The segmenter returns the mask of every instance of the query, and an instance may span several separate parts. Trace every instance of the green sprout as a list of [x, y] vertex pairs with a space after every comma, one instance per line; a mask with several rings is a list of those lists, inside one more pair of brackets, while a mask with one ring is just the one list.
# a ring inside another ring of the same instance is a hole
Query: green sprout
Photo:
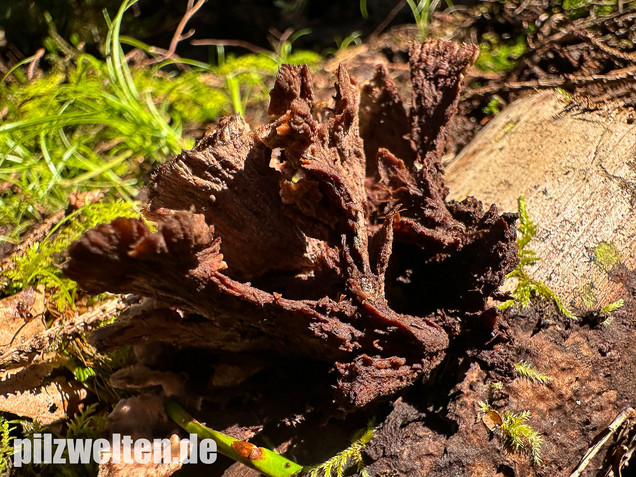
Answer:
[[[427, 38], [429, 23], [434, 11], [436, 10], [441, 0], [420, 0], [416, 4], [416, 0], [406, 0], [409, 6], [418, 28], [418, 40], [423, 41]], [[451, 1], [447, 1], [448, 6], [452, 6]]]
[[336, 44], [336, 48], [329, 48], [324, 51], [323, 50], [323, 54], [337, 56], [343, 52], [348, 48], [354, 45], [358, 46], [362, 44], [362, 31], [354, 31], [344, 38], [336, 37], [334, 40]]
[[273, 41], [272, 45], [274, 49], [274, 53], [273, 57], [277, 60], [277, 66], [284, 64], [289, 64], [294, 58], [292, 53], [293, 49], [293, 43], [298, 39], [311, 33], [311, 29], [302, 29], [292, 33], [292, 34], [278, 41]]
[[519, 262], [515, 269], [507, 275], [507, 278], [515, 278], [519, 280], [512, 295], [512, 299], [504, 302], [499, 305], [499, 309], [506, 309], [514, 305], [518, 305], [522, 308], [528, 307], [535, 298], [540, 298], [554, 303], [560, 313], [566, 317], [575, 320], [579, 320], [565, 305], [557, 294], [549, 287], [545, 284], [531, 277], [527, 271], [526, 268], [538, 262], [540, 258], [535, 252], [527, 247], [535, 236], [537, 231], [536, 226], [529, 216], [524, 196], [523, 195], [518, 198], [518, 205], [519, 221], [517, 242], [519, 250]]
[[186, 431], [197, 435], [201, 438], [211, 438], [216, 442], [218, 452], [234, 460], [259, 471], [263, 474], [270, 477], [290, 477], [301, 473], [310, 477], [330, 477], [334, 475], [341, 477], [353, 463], [362, 477], [368, 477], [368, 473], [364, 468], [362, 451], [373, 436], [375, 424], [373, 420], [353, 438], [351, 446], [318, 466], [302, 466], [273, 451], [232, 437], [214, 430], [205, 426], [190, 416], [179, 404], [171, 400], [165, 405], [166, 412], [170, 418]]
[[523, 360], [519, 362], [514, 364], [514, 368], [519, 375], [533, 382], [537, 382], [545, 385], [549, 384], [552, 380], [552, 378], [545, 374], [538, 371], [525, 361]]

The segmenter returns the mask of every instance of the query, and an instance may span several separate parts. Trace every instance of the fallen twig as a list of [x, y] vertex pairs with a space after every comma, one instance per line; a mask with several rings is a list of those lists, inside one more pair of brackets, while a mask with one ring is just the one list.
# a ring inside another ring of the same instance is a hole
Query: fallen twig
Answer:
[[60, 340], [67, 339], [75, 337], [101, 322], [113, 316], [116, 312], [121, 310], [128, 305], [123, 297], [117, 296], [97, 306], [85, 313], [77, 316], [67, 322], [56, 325], [35, 335], [29, 341], [9, 349], [0, 356], [0, 369], [6, 370], [32, 364], [47, 352], [52, 351]]
[[189, 38], [196, 32], [192, 29], [184, 34], [183, 32], [187, 24], [200, 8], [205, 4], [207, 0], [199, 0], [195, 3], [192, 2], [195, 0], [188, 0], [188, 4], [186, 10], [175, 31], [172, 38], [168, 49], [164, 49], [156, 47], [150, 47], [149, 51], [150, 53], [158, 56], [142, 63], [142, 66], [146, 66], [164, 61], [170, 59], [177, 60], [180, 58], [175, 54], [178, 43]]
[[562, 87], [563, 88], [600, 83], [604, 84], [625, 81], [636, 81], [636, 67], [630, 67], [614, 73], [606, 75], [598, 75], [574, 76], [568, 75], [558, 78], [550, 78], [524, 81], [500, 83], [467, 90], [463, 99], [492, 95], [493, 93], [505, 91], [517, 91], [527, 89], [541, 89]]
[[223, 39], [199, 39], [197, 40], [193, 40], [189, 43], [195, 46], [232, 46], [244, 48], [255, 53], [271, 53], [271, 51], [253, 44], [249, 42], [241, 40]]
[[185, 34], [183, 34], [183, 30], [194, 14], [204, 5], [207, 0], [199, 0], [193, 4], [193, 0], [189, 0], [187, 8], [175, 31], [168, 49], [165, 54], [165, 58], [173, 58], [177, 46], [180, 41], [190, 38], [194, 34], [194, 30], [191, 30]]
[[604, 432], [595, 444], [591, 446], [583, 457], [575, 470], [570, 475], [570, 477], [580, 477], [585, 469], [607, 441], [620, 427], [627, 419], [636, 417], [636, 410], [630, 407], [620, 413]]

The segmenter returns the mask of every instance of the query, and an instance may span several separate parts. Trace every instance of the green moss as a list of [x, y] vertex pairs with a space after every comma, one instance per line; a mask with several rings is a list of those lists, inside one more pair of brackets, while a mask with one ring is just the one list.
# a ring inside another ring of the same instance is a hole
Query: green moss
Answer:
[[603, 270], [608, 273], [620, 262], [622, 258], [615, 245], [607, 242], [601, 242], [594, 248], [595, 261], [598, 266]]
[[503, 72], [513, 70], [527, 49], [527, 45], [525, 36], [519, 36], [512, 41], [502, 42], [495, 34], [485, 34], [483, 37], [483, 42], [479, 44], [480, 49], [480, 53], [474, 65], [482, 71], [493, 72]]
[[63, 275], [58, 266], [65, 260], [64, 251], [86, 231], [101, 223], [107, 223], [119, 217], [139, 217], [140, 213], [134, 204], [120, 201], [111, 203], [99, 203], [86, 205], [67, 217], [44, 239], [27, 248], [24, 254], [14, 257], [9, 269], [5, 271], [4, 276], [7, 281], [2, 290], [3, 294], [8, 295], [13, 294], [29, 286], [43, 285], [51, 295], [58, 309], [62, 310], [67, 306], [74, 307], [76, 287], [76, 283]]
[[206, 84], [205, 75], [200, 71], [188, 71], [180, 74], [172, 73], [163, 73], [148, 69], [141, 69], [134, 72], [134, 81], [141, 95], [150, 95], [159, 102], [166, 105], [166, 114], [175, 121], [202, 124], [207, 123], [222, 115], [230, 113], [228, 92], [220, 88], [210, 86]]
[[[572, 20], [592, 15], [595, 17], [610, 15], [618, 10], [618, 0], [610, 0], [607, 2], [597, 2], [593, 0], [563, 0], [561, 4], [562, 7], [567, 16]], [[623, 8], [629, 8], [629, 5], [623, 5]], [[634, 2], [626, 2], [628, 4]]]
[[478, 404], [480, 412], [486, 414], [494, 412], [501, 422], [498, 426], [501, 432], [501, 437], [505, 447], [512, 452], [525, 454], [532, 458], [533, 462], [537, 465], [541, 464], [541, 449], [543, 442], [543, 438], [537, 431], [532, 428], [528, 422], [531, 417], [530, 411], [523, 411], [519, 413], [515, 413], [509, 410], [500, 413], [496, 410], [486, 401], [479, 401]]
[[278, 63], [272, 55], [264, 54], [248, 54], [237, 57], [233, 55], [229, 55], [220, 60], [218, 67], [213, 68], [213, 72], [220, 76], [235, 75], [244, 74], [246, 79], [250, 78], [254, 78], [265, 75], [271, 75], [275, 74], [278, 68]]
[[515, 413], [511, 411], [505, 411], [501, 417], [503, 421], [501, 427], [502, 434], [504, 438], [504, 442], [507, 447], [515, 452], [524, 453], [530, 456], [535, 464], [541, 464], [541, 448], [543, 443], [543, 439], [536, 430], [535, 430], [527, 423], [530, 419], [531, 415], [530, 411], [524, 411], [520, 413]]
[[375, 420], [371, 420], [368, 424], [366, 429], [361, 430], [353, 437], [351, 446], [337, 454], [323, 463], [317, 466], [303, 468], [303, 475], [310, 477], [329, 477], [334, 476], [341, 477], [347, 469], [355, 465], [358, 473], [362, 477], [369, 477], [368, 473], [365, 469], [362, 455], [362, 451], [374, 435]]
[[86, 407], [75, 415], [67, 424], [67, 432], [66, 437], [70, 439], [85, 439], [90, 438], [94, 439], [102, 436], [106, 423], [105, 419], [97, 414], [99, 407], [97, 402]]
[[575, 290], [576, 295], [580, 298], [585, 308], [589, 310], [593, 308], [597, 302], [597, 298], [594, 292], [594, 288], [590, 282], [583, 287]]
[[623, 307], [624, 305], [624, 299], [620, 298], [622, 299], [620, 299], [601, 308], [600, 312], [603, 313], [610, 313], [619, 309]]
[[486, 106], [482, 108], [482, 112], [487, 115], [494, 115], [498, 114], [501, 110], [500, 102], [500, 98], [494, 97], [488, 102], [487, 106]]
[[317, 65], [323, 58], [320, 54], [313, 51], [307, 50], [299, 50], [290, 54], [287, 58], [287, 63], [290, 64], [297, 64], [295, 65], [305, 64], [311, 67]]
[[212, 71], [219, 76], [234, 76], [241, 75], [242, 81], [251, 81], [255, 84], [259, 83], [263, 80], [263, 76], [272, 76], [276, 74], [280, 65], [284, 63], [289, 64], [306, 64], [310, 66], [314, 65], [322, 59], [321, 55], [315, 52], [302, 50], [296, 51], [292, 51], [283, 47], [282, 49], [287, 51], [280, 54], [273, 53], [268, 53], [248, 54], [240, 56], [230, 55], [226, 57], [221, 53], [218, 66], [212, 68]]
[[11, 458], [14, 451], [12, 443], [13, 438], [11, 435], [13, 428], [10, 427], [10, 423], [4, 416], [0, 416], [0, 475], [7, 475], [11, 466]]
[[507, 133], [511, 131], [516, 127], [517, 123], [516, 121], [510, 121], [506, 123], [504, 127], [504, 132]]
[[538, 371], [527, 362], [523, 360], [513, 365], [516, 371], [520, 376], [530, 380], [531, 381], [543, 384], [549, 384], [552, 380], [552, 378], [545, 374]]
[[270, 53], [250, 54], [237, 57], [231, 55], [226, 58], [221, 47], [219, 50], [219, 65], [211, 69], [215, 74], [225, 77], [227, 90], [235, 113], [244, 114], [247, 103], [266, 100], [269, 95], [268, 81], [275, 76], [281, 64], [302, 64], [313, 65], [323, 58], [315, 52], [305, 51], [291, 52], [291, 40], [278, 47], [279, 53]]
[[518, 207], [519, 219], [517, 243], [519, 250], [519, 262], [516, 268], [507, 275], [507, 278], [517, 278], [517, 284], [515, 289], [512, 294], [512, 299], [502, 303], [499, 307], [501, 309], [506, 309], [514, 305], [518, 305], [522, 308], [529, 306], [532, 301], [536, 299], [541, 299], [553, 302], [561, 314], [573, 320], [577, 320], [577, 318], [565, 305], [557, 294], [549, 287], [545, 284], [531, 277], [526, 268], [534, 264], [541, 259], [535, 252], [527, 247], [536, 234], [537, 229], [536, 226], [529, 216], [524, 196], [520, 196], [518, 200]]
[[614, 320], [614, 315], [606, 316], [621, 308], [624, 306], [624, 299], [620, 299], [601, 308], [599, 312], [598, 318], [604, 318], [600, 323], [605, 326], [610, 326]]

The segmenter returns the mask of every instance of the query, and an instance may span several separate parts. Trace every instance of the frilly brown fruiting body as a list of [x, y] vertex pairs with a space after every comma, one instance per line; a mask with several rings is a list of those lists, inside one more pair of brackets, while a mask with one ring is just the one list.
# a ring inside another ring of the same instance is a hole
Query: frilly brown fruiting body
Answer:
[[[394, 393], [427, 374], [441, 361], [449, 344], [449, 316], [494, 324], [495, 311], [486, 302], [516, 263], [514, 214], [499, 215], [494, 206], [484, 214], [480, 201], [470, 198], [460, 203], [447, 202], [440, 160], [449, 123], [455, 113], [463, 75], [478, 54], [476, 46], [434, 41], [412, 46], [413, 109], [406, 111], [386, 70], [379, 68], [375, 80], [361, 90], [343, 67], [338, 68], [334, 106], [323, 122], [313, 118], [313, 85], [306, 66], [282, 65], [271, 93], [270, 122], [253, 130], [238, 116], [224, 118], [213, 133], [156, 170], [149, 185], [149, 213], [159, 226], [154, 234], [140, 220], [120, 219], [89, 231], [71, 247], [65, 273], [90, 292], [138, 293], [164, 305], [161, 320], [174, 320], [174, 334], [166, 336], [164, 327], [144, 339], [229, 351], [272, 352], [280, 355], [309, 357], [333, 363], [340, 399], [357, 406]], [[120, 345], [134, 342], [133, 322], [111, 325], [123, 333], [100, 332]], [[206, 317], [206, 336], [186, 337], [189, 315], [200, 331], [200, 317]]]

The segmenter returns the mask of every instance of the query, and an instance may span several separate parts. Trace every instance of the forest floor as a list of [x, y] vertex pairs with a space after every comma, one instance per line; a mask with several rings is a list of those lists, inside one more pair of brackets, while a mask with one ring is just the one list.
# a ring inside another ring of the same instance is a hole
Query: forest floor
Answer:
[[[90, 229], [118, 218], [146, 217], [149, 235], [162, 220], [150, 205], [170, 200], [142, 187], [160, 182], [163, 164], [216, 128], [223, 116], [239, 112], [252, 129], [285, 116], [266, 109], [280, 64], [310, 64], [314, 86], [313, 111], [325, 125], [333, 113], [334, 71], [342, 64], [360, 87], [373, 83], [378, 63], [384, 65], [406, 109], [415, 108], [408, 60], [411, 42], [417, 36], [479, 45], [481, 52], [464, 76], [455, 117], [445, 132], [445, 147], [436, 161], [445, 166], [510, 103], [541, 90], [558, 90], [572, 113], [630, 111], [636, 108], [636, 2], [481, 2], [433, 13], [429, 19], [415, 9], [416, 24], [392, 26], [390, 11], [369, 35], [346, 38], [330, 56], [293, 48], [297, 36], [290, 31], [280, 34], [272, 50], [234, 57], [220, 49], [214, 65], [177, 56], [172, 48], [157, 49], [119, 34], [118, 25], [126, 14], [124, 8], [113, 19], [99, 54], [88, 54], [84, 45], [52, 32], [49, 42], [21, 65], [3, 60], [0, 71], [7, 74], [0, 88], [0, 254], [2, 273], [0, 280], [0, 471], [18, 475], [97, 475], [98, 465], [70, 466], [36, 464], [20, 469], [12, 468], [12, 439], [47, 431], [66, 438], [95, 437], [116, 431], [141, 436], [167, 437], [179, 427], [162, 412], [166, 396], [176, 399], [198, 419], [223, 433], [273, 449], [302, 464], [319, 464], [312, 475], [444, 476], [495, 475], [507, 476], [634, 475], [636, 464], [627, 465], [636, 446], [636, 326], [636, 275], [619, 256], [592, 256], [611, 280], [624, 288], [624, 299], [599, 307], [565, 303], [540, 283], [527, 279], [525, 290], [483, 293], [483, 307], [508, 301], [497, 322], [484, 333], [461, 322], [477, 312], [460, 303], [464, 294], [439, 298], [443, 305], [401, 304], [405, 277], [387, 265], [387, 301], [405, 316], [426, 316], [447, 333], [461, 329], [439, 356], [431, 354], [431, 369], [406, 385], [351, 408], [333, 400], [341, 355], [316, 360], [319, 341], [296, 342], [288, 336], [272, 334], [273, 344], [289, 343], [290, 355], [267, 348], [246, 328], [228, 326], [219, 336], [233, 345], [204, 345], [209, 334], [204, 311], [191, 303], [156, 308], [157, 295], [170, 305], [170, 292], [146, 293], [135, 288], [117, 295], [80, 286], [61, 271], [70, 245]], [[287, 286], [283, 300], [300, 304], [299, 291], [275, 274], [245, 272], [240, 265], [240, 247], [233, 253], [220, 245], [230, 269], [224, 291], [241, 282], [254, 296]], [[259, 475], [221, 455], [211, 469], [186, 465], [174, 475]], [[519, 243], [532, 249], [533, 205], [520, 203]], [[375, 237], [381, 220], [395, 212], [377, 206], [377, 223], [369, 224], [369, 237]], [[343, 316], [348, 297], [327, 294]], [[190, 320], [185, 330], [174, 325], [176, 309]], [[131, 469], [102, 468], [102, 475], [131, 475]], [[444, 295], [432, 278], [424, 278], [433, 295]], [[185, 24], [172, 37], [184, 43]], [[589, 448], [596, 451], [589, 463], [581, 460]], [[230, 227], [221, 220], [214, 225], [226, 234]], [[315, 227], [316, 237], [325, 237], [322, 223]], [[94, 286], [100, 276], [78, 281]], [[160, 475], [169, 475], [176, 469], [156, 468]], [[290, 237], [289, 266], [295, 254]], [[367, 145], [374, 135], [360, 132]], [[441, 185], [441, 174], [427, 183]], [[275, 141], [275, 130], [262, 141]], [[412, 250], [403, 244], [403, 258]], [[254, 340], [252, 349], [239, 345]]]

